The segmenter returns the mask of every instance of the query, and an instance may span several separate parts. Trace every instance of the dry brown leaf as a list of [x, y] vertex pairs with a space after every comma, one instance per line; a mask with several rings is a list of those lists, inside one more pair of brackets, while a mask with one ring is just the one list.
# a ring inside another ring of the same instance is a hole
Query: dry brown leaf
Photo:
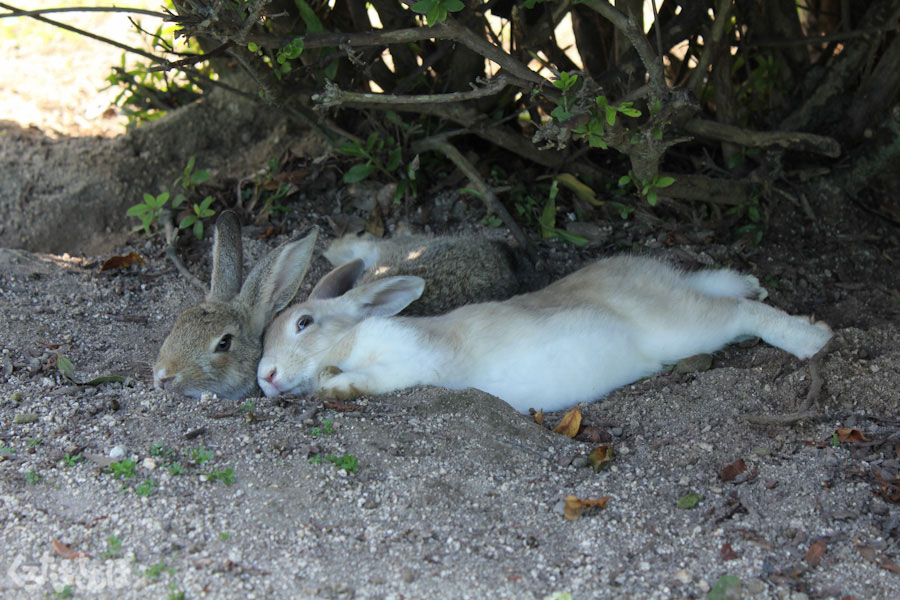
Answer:
[[746, 464], [742, 458], [739, 458], [723, 468], [720, 474], [720, 479], [723, 481], [733, 481], [737, 476], [746, 471]]
[[566, 413], [560, 422], [553, 430], [554, 433], [559, 433], [573, 439], [578, 433], [581, 424], [582, 416], [579, 409], [575, 408]]
[[379, 238], [383, 237], [385, 233], [385, 227], [380, 207], [377, 202], [376, 202], [365, 223], [365, 231]]
[[136, 252], [131, 252], [128, 254], [123, 256], [117, 255], [108, 259], [101, 265], [100, 272], [104, 272], [117, 269], [127, 268], [134, 264], [145, 264], [145, 260]]
[[734, 550], [730, 543], [724, 543], [720, 549], [720, 558], [724, 563], [724, 561], [735, 560], [739, 558], [739, 556]]
[[534, 413], [534, 422], [539, 425], [543, 427], [543, 412], [541, 408], [535, 415]]
[[838, 441], [843, 442], [848, 442], [869, 441], [858, 429], [842, 428], [838, 428], [837, 433]]
[[610, 497], [605, 496], [598, 499], [588, 500], [582, 500], [573, 495], [568, 495], [565, 500], [564, 517], [567, 520], [577, 520], [585, 514], [596, 508], [604, 509]]
[[598, 472], [606, 467], [611, 462], [613, 454], [613, 449], [612, 445], [602, 445], [593, 449], [588, 456], [588, 461], [595, 472]]
[[90, 558], [90, 555], [85, 552], [71, 549], [70, 547], [54, 538], [50, 538], [54, 548], [58, 555], [65, 559]]
[[817, 565], [827, 550], [827, 544], [822, 540], [818, 540], [811, 545], [805, 557], [805, 561], [811, 568]]

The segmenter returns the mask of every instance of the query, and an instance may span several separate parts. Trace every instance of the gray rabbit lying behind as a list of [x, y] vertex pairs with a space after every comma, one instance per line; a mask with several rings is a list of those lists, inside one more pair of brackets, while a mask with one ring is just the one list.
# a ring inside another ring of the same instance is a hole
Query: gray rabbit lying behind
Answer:
[[454, 236], [401, 235], [388, 239], [380, 239], [368, 234], [347, 234], [333, 242], [322, 255], [335, 267], [355, 259], [362, 260], [364, 272], [356, 284], [360, 285], [390, 276], [405, 275], [419, 276], [427, 282], [422, 296], [404, 310], [404, 315], [429, 315], [440, 314], [466, 304], [509, 298], [519, 290], [519, 284], [514, 268], [514, 257], [511, 249], [503, 243], [472, 235]]
[[320, 396], [342, 398], [381, 393], [417, 385], [435, 385], [455, 389], [474, 387], [502, 398], [519, 411], [533, 409], [560, 410], [579, 402], [596, 400], [616, 388], [658, 371], [664, 365], [695, 354], [713, 352], [742, 336], [755, 336], [804, 360], [819, 351], [833, 335], [827, 324], [791, 315], [753, 299], [763, 292], [756, 280], [727, 269], [684, 273], [659, 260], [625, 254], [595, 262], [540, 290], [502, 301], [468, 305], [436, 317], [394, 317], [423, 294], [426, 282], [415, 276], [391, 277], [352, 287], [364, 264], [357, 258], [325, 275], [306, 301], [283, 311], [268, 328], [258, 372], [259, 385], [267, 395], [318, 392]]

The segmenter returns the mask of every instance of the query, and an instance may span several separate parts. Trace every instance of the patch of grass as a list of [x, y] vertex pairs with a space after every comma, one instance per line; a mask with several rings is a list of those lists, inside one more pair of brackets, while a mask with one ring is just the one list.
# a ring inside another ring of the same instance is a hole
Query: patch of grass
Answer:
[[175, 457], [176, 453], [175, 449], [168, 449], [164, 447], [162, 443], [156, 443], [151, 446], [149, 452], [151, 456], [155, 457], [159, 457], [167, 459], [171, 459]]
[[256, 402], [254, 401], [250, 401], [248, 400], [242, 405], [240, 410], [244, 412], [252, 412], [254, 411], [256, 406]]
[[342, 456], [337, 458], [335, 455], [326, 455], [324, 459], [332, 463], [337, 467], [342, 469], [347, 473], [356, 473], [359, 469], [357, 458], [347, 453]]
[[64, 585], [59, 589], [53, 592], [51, 596], [54, 600], [61, 600], [73, 597], [74, 593], [74, 589], [69, 585]]
[[30, 448], [35, 448], [41, 444], [42, 442], [42, 438], [30, 438], [27, 443]]
[[31, 485], [35, 485], [39, 483], [43, 480], [43, 476], [38, 473], [35, 469], [30, 470], [25, 476], [26, 483]]
[[180, 475], [184, 473], [184, 468], [176, 461], [165, 467], [171, 475], [175, 476]]
[[334, 433], [333, 420], [324, 420], [321, 427], [315, 427], [310, 429], [310, 435], [313, 437], [318, 437], [321, 435], [330, 435]]
[[105, 472], [112, 473], [113, 477], [117, 479], [126, 478], [130, 478], [135, 476], [136, 461], [129, 459], [124, 459], [110, 464]]
[[76, 465], [84, 460], [82, 454], [78, 453], [73, 455], [68, 453], [64, 456], [63, 463], [65, 467], [71, 467]]
[[107, 550], [100, 554], [101, 558], [107, 559], [114, 558], [120, 554], [122, 541], [117, 537], [115, 535], [111, 535], [108, 540]]
[[207, 474], [208, 481], [213, 481], [220, 480], [227, 485], [231, 485], [235, 480], [233, 469], [229, 467], [221, 471], [213, 471]]
[[147, 578], [154, 579], [159, 578], [162, 573], [166, 572], [170, 575], [174, 575], [175, 572], [173, 568], [169, 567], [162, 561], [158, 563], [149, 567], [145, 570], [144, 574]]
[[230, 539], [231, 538], [231, 534], [225, 531], [220, 531], [218, 535], [220, 540], [222, 541], [226, 541]]
[[7, 446], [3, 445], [5, 446], [0, 446], [0, 455], [7, 455], [16, 453], [16, 449], [10, 446]]
[[189, 456], [192, 461], [198, 465], [201, 465], [210, 460], [213, 456], [214, 452], [203, 447], [189, 449]]
[[135, 491], [138, 496], [149, 496], [153, 495], [158, 487], [158, 483], [153, 480], [149, 478], [146, 479], [135, 487]]

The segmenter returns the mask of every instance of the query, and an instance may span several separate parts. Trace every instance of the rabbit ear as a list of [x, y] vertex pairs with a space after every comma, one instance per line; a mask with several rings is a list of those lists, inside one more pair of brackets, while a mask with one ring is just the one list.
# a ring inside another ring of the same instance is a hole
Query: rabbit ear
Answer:
[[290, 241], [277, 248], [264, 257], [261, 262], [254, 267], [240, 291], [240, 300], [250, 307], [253, 327], [261, 333], [274, 315], [290, 303], [297, 292], [311, 260], [319, 228], [312, 227], [302, 239]]
[[209, 301], [216, 301], [223, 302], [231, 300], [240, 292], [242, 280], [242, 253], [241, 230], [239, 219], [233, 211], [226, 211], [221, 213], [216, 222], [213, 249], [213, 265], [209, 292], [205, 298]]
[[340, 266], [335, 268], [320, 279], [311, 292], [308, 299], [325, 299], [334, 298], [342, 295], [349, 290], [364, 271], [365, 265], [361, 259], [358, 258], [345, 263]]
[[422, 295], [426, 281], [420, 277], [410, 276], [396, 276], [375, 281], [351, 290], [343, 296], [357, 309], [362, 316], [391, 316], [397, 314]]

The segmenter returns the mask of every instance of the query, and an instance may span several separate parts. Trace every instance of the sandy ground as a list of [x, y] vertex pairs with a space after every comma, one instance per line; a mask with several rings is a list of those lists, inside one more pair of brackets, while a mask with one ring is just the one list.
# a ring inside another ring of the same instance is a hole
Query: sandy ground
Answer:
[[[716, 353], [708, 370], [661, 373], [582, 407], [588, 439], [571, 440], [549, 430], [563, 415], [546, 415], [543, 427], [483, 393], [417, 389], [361, 400], [350, 411], [309, 398], [227, 400], [168, 397], [152, 389], [149, 366], [178, 312], [197, 300], [197, 294], [167, 265], [160, 243], [131, 236], [116, 253], [138, 252], [147, 263], [100, 274], [101, 256], [31, 254], [13, 249], [0, 250], [0, 590], [2, 598], [575, 598], [890, 598], [900, 596], [900, 491], [898, 441], [900, 246], [896, 227], [865, 214], [826, 186], [804, 190], [819, 217], [814, 224], [789, 204], [774, 206], [763, 243], [758, 249], [734, 243], [728, 232], [707, 232], [670, 224], [600, 223], [611, 235], [603, 246], [581, 251], [542, 242], [539, 250], [554, 276], [616, 249], [636, 247], [668, 256], [686, 266], [729, 265], [754, 274], [768, 287], [773, 305], [829, 321], [838, 337], [820, 366], [824, 384], [810, 415], [793, 425], [753, 425], [744, 416], [790, 413], [811, 388], [810, 366], [762, 343], [743, 343]], [[89, 109], [103, 78], [72, 68], [90, 63], [68, 45], [47, 40], [55, 60], [42, 59], [4, 34], [2, 78], [20, 74], [2, 84], [3, 116], [62, 136], [116, 134], [121, 127], [103, 119], [103, 100]], [[291, 225], [299, 230], [317, 222], [327, 232], [326, 209], [336, 196], [301, 193]], [[569, 494], [589, 501], [609, 496], [607, 507], [570, 522], [562, 515]], [[60, 355], [70, 360], [79, 383], [101, 375], [121, 375], [123, 382], [78, 384], [60, 374]], [[613, 461], [596, 474], [586, 457], [599, 444], [613, 444]], [[280, 241], [247, 234], [247, 265]], [[202, 278], [210, 267], [203, 246], [188, 264]], [[306, 293], [327, 267], [318, 258], [300, 294]], [[48, 74], [61, 55], [72, 61], [54, 76]], [[108, 51], [97, 63], [118, 61], [118, 51]], [[693, 493], [699, 502], [690, 509], [678, 505]], [[61, 78], [85, 86], [73, 93]]]

